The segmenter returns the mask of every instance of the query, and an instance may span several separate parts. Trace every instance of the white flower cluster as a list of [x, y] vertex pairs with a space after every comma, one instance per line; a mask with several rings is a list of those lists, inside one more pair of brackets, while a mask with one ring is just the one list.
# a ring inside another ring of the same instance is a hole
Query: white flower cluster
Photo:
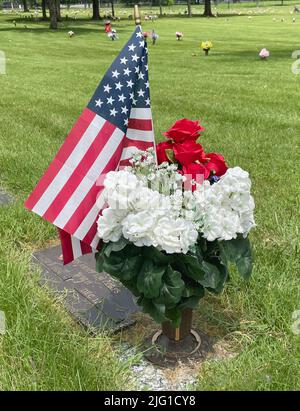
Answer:
[[143, 178], [139, 178], [126, 169], [121, 171], [108, 173], [104, 182], [105, 192], [105, 198], [109, 208], [104, 209], [98, 220], [98, 235], [105, 242], [114, 241], [118, 241], [122, 235], [137, 246], [154, 246], [169, 253], [187, 253], [188, 249], [197, 241], [198, 233], [193, 221], [181, 217], [181, 210], [172, 205], [176, 196], [167, 196], [147, 187]]
[[199, 198], [203, 208], [204, 214], [202, 231], [203, 235], [208, 241], [219, 240], [230, 240], [237, 237], [237, 234], [243, 234], [244, 238], [255, 225], [253, 213], [255, 207], [253, 198], [250, 193], [251, 185], [251, 181], [248, 173], [239, 167], [229, 168], [225, 174], [221, 177], [219, 181], [206, 189], [203, 194], [199, 196], [203, 191], [195, 194]]
[[197, 241], [199, 233], [209, 241], [217, 240], [229, 240], [236, 237], [239, 232], [245, 236], [254, 225], [253, 217], [254, 201], [250, 194], [251, 183], [247, 172], [238, 167], [229, 170], [212, 186], [207, 180], [193, 192], [182, 190], [183, 178], [173, 165], [153, 166], [148, 162], [146, 169], [138, 159], [133, 166], [120, 171], [107, 173], [104, 183], [104, 195], [108, 207], [104, 209], [98, 220], [98, 235], [105, 242], [116, 242], [123, 236], [137, 246], [153, 246], [168, 253], [186, 253]]

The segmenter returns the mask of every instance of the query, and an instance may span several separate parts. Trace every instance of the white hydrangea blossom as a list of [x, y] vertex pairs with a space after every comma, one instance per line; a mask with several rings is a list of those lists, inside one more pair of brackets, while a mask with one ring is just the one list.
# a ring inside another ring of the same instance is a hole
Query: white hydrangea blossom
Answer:
[[132, 159], [132, 166], [120, 171], [107, 173], [104, 183], [104, 198], [109, 208], [104, 209], [98, 220], [98, 235], [104, 242], [117, 241], [123, 236], [137, 246], [154, 246], [168, 253], [186, 253], [196, 243], [199, 234], [209, 241], [220, 240], [230, 240], [234, 238], [240, 233], [246, 236], [251, 228], [255, 225], [253, 216], [254, 202], [250, 193], [251, 183], [248, 173], [238, 167], [228, 169], [218, 182], [212, 185], [207, 181], [197, 187], [195, 191], [182, 191], [182, 185], [185, 179], [177, 171], [177, 166], [164, 163], [156, 167], [153, 151], [137, 152]]

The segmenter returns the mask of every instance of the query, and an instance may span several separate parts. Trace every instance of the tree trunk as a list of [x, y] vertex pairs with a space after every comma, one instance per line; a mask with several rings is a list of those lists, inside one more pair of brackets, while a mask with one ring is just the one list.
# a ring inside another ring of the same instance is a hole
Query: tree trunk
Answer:
[[211, 8], [211, 0], [204, 0], [204, 11], [203, 16], [208, 17], [213, 17], [213, 14]]
[[56, 0], [47, 0], [48, 4], [48, 6], [50, 14], [50, 29], [54, 29], [55, 31], [58, 27], [57, 21], [58, 23], [57, 16], [57, 5]]
[[46, 20], [47, 18], [46, 4], [46, 0], [42, 0], [42, 12], [43, 20]]
[[60, 0], [56, 0], [57, 17], [57, 20], [60, 21], [62, 20], [61, 17]]
[[160, 12], [159, 13], [161, 17], [163, 14], [161, 0], [159, 0], [159, 8]]
[[22, 0], [24, 11], [25, 12], [29, 12], [28, 5], [27, 4], [27, 0]]
[[99, 0], [93, 0], [93, 14], [92, 19], [95, 20], [100, 20], [99, 4]]
[[191, 1], [192, 0], [187, 0], [188, 15], [188, 17], [192, 17]]
[[114, 0], [112, 0], [111, 3], [112, 18], [113, 17], [115, 17]]

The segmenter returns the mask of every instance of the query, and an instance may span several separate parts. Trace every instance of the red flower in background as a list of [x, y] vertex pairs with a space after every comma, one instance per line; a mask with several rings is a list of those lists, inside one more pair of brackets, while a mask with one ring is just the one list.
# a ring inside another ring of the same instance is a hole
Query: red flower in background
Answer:
[[219, 177], [226, 173], [226, 172], [228, 168], [225, 162], [225, 160], [223, 156], [219, 154], [215, 153], [208, 153], [207, 152], [206, 157], [210, 159], [205, 165], [206, 168], [217, 176]]
[[204, 129], [199, 123], [199, 121], [194, 121], [186, 119], [182, 119], [175, 122], [171, 128], [162, 134], [171, 139], [176, 143], [182, 143], [187, 140], [197, 140], [200, 134]]
[[160, 143], [156, 145], [157, 158], [158, 164], [161, 164], [163, 162], [170, 162], [166, 154], [166, 149], [172, 149], [173, 147], [173, 143], [169, 141], [165, 141]]

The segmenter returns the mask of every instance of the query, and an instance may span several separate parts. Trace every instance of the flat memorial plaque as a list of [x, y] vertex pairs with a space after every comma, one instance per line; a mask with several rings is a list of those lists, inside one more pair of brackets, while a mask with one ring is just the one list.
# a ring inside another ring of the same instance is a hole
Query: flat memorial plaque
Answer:
[[95, 257], [91, 254], [86, 255], [65, 266], [59, 258], [61, 251], [61, 246], [55, 246], [33, 253], [34, 262], [41, 267], [41, 285], [46, 285], [53, 291], [62, 295], [64, 304], [68, 310], [77, 321], [86, 327], [90, 328], [92, 332], [102, 329], [107, 329], [114, 332], [134, 323], [132, 315], [140, 310], [136, 303], [133, 295], [119, 282], [106, 273], [97, 273], [95, 270]]

